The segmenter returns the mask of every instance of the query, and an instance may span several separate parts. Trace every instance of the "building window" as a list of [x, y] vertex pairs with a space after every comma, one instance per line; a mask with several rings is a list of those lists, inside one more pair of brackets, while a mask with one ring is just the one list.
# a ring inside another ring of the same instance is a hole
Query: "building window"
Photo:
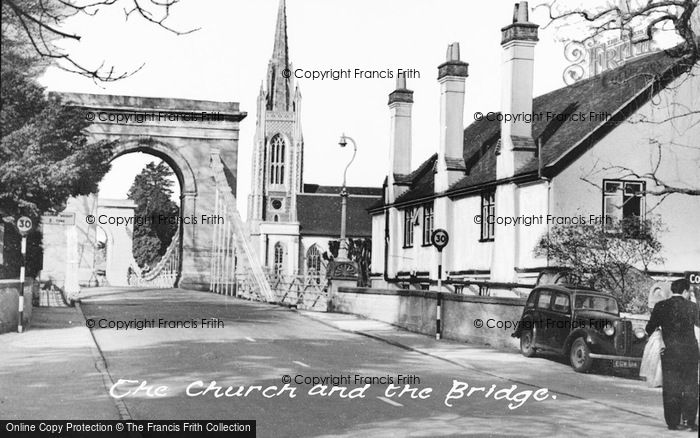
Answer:
[[284, 170], [285, 148], [285, 141], [281, 135], [277, 134], [272, 139], [270, 143], [271, 144], [270, 151], [270, 183], [280, 185], [284, 184]]
[[413, 238], [414, 234], [413, 223], [414, 210], [411, 208], [407, 208], [409, 209], [404, 210], [404, 248], [413, 247]]
[[601, 221], [605, 230], [614, 231], [619, 230], [619, 226], [622, 221], [633, 220], [643, 220], [645, 212], [645, 182], [639, 181], [603, 180], [603, 217]]
[[322, 269], [322, 260], [321, 253], [317, 245], [312, 245], [307, 252], [306, 257], [307, 275], [321, 275]]
[[423, 210], [423, 246], [431, 245], [431, 239], [434, 227], [434, 213], [433, 204], [432, 203], [424, 205]]
[[492, 192], [483, 193], [481, 197], [481, 241], [493, 241], [495, 233], [495, 191], [490, 191]]
[[283, 273], [284, 265], [284, 246], [281, 242], [277, 242], [274, 247], [274, 265], [273, 267], [275, 275], [279, 275]]

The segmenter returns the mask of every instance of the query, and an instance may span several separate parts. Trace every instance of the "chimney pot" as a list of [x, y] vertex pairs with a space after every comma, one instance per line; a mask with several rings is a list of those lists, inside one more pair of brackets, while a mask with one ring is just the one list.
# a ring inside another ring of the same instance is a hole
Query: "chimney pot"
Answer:
[[405, 75], [401, 74], [397, 75], [396, 90], [403, 90], [407, 89], [407, 85]]
[[529, 16], [528, 1], [523, 1], [519, 3], [515, 3], [513, 13], [513, 23], [501, 29], [502, 31], [502, 39], [501, 44], [504, 45], [513, 41], [538, 41], [538, 25], [529, 22]]
[[448, 62], [455, 61], [459, 61], [460, 59], [460, 47], [459, 42], [454, 42], [448, 45], [446, 60]]
[[438, 80], [448, 76], [461, 77], [467, 78], [468, 74], [468, 64], [460, 60], [460, 46], [458, 42], [454, 42], [450, 44], [449, 43], [446, 54], [446, 61], [438, 67]]
[[525, 23], [529, 22], [529, 10], [527, 1], [523, 1], [514, 5], [514, 12], [513, 23]]

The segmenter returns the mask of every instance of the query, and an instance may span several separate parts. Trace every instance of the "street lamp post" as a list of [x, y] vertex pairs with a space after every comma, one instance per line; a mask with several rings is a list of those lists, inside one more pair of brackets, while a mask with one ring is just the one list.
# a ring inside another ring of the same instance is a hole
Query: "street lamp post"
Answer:
[[342, 133], [339, 143], [341, 147], [347, 146], [348, 139], [353, 144], [353, 154], [350, 162], [346, 165], [343, 176], [343, 182], [340, 194], [341, 198], [341, 227], [338, 260], [344, 261], [348, 260], [348, 244], [346, 236], [347, 217], [347, 199], [349, 195], [347, 191], [346, 180], [347, 171], [354, 160], [357, 152], [357, 147], [356, 142], [351, 138]]

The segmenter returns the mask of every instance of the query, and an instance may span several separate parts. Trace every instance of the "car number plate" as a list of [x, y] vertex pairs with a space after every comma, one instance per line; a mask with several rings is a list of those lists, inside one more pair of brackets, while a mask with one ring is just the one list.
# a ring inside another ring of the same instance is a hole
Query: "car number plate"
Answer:
[[614, 360], [613, 362], [613, 366], [617, 368], [639, 368], [639, 362], [635, 361], [621, 360]]

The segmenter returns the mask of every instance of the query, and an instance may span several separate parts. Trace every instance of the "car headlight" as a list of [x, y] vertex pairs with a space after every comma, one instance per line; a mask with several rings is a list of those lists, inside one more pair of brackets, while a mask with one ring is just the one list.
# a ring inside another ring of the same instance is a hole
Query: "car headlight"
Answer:
[[642, 339], [646, 336], [646, 332], [644, 329], [640, 328], [636, 328], [634, 331], [634, 333], [637, 339]]
[[613, 336], [615, 332], [615, 329], [613, 325], [611, 324], [606, 324], [603, 330], [606, 335], [609, 336]]

